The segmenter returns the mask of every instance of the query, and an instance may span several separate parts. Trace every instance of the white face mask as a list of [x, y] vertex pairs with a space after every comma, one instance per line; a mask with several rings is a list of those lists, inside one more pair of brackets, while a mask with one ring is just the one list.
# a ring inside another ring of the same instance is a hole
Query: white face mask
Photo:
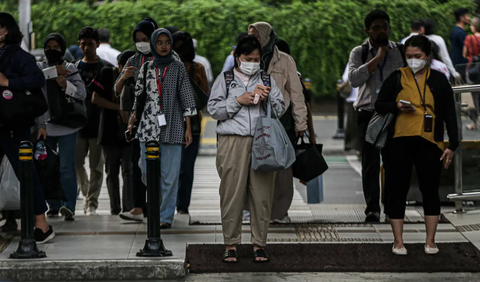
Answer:
[[410, 68], [411, 68], [414, 73], [416, 73], [424, 68], [426, 64], [426, 60], [416, 59], [407, 59], [407, 63]]
[[252, 75], [256, 73], [260, 70], [260, 63], [247, 62], [241, 61], [239, 58], [240, 63], [239, 70], [240, 68], [241, 72], [247, 75]]
[[136, 45], [137, 50], [145, 55], [150, 54], [151, 50], [150, 45], [150, 43], [144, 42], [137, 42]]

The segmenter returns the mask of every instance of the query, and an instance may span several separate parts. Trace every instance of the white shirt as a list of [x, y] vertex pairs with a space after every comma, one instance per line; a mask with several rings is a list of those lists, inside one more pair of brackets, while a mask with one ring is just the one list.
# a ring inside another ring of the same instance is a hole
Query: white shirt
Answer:
[[[349, 96], [346, 100], [346, 101], [350, 103], [354, 103], [357, 100], [358, 92], [359, 89], [357, 88], [353, 88], [353, 86]], [[346, 68], [342, 76], [342, 80], [344, 81], [348, 81], [348, 75], [349, 65], [347, 64]]]
[[419, 33], [410, 33], [410, 35], [405, 38], [400, 42], [403, 44], [405, 44], [406, 41], [412, 37], [415, 36], [419, 35]]
[[210, 86], [213, 82], [213, 75], [211, 65], [207, 58], [204, 57], [196, 54], [194, 60], [194, 62], [196, 62], [200, 63], [204, 66], [207, 77], [207, 80]]
[[101, 59], [105, 60], [118, 68], [118, 64], [117, 57], [121, 52], [111, 47], [111, 45], [106, 43], [102, 43], [97, 49], [97, 54]]
[[441, 36], [435, 35], [427, 35], [427, 39], [428, 38], [435, 43], [436, 43], [439, 48], [439, 55], [441, 60], [446, 64], [451, 75], [452, 75], [457, 78], [455, 67], [454, 67], [448, 52], [445, 41], [444, 40]]

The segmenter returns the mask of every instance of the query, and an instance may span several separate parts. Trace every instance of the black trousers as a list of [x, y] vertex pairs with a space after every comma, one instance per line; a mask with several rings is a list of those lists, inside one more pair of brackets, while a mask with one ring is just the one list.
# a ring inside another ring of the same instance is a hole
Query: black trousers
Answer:
[[134, 139], [131, 143], [132, 143], [132, 160], [133, 164], [132, 173], [133, 188], [134, 202], [134, 207], [140, 208], [144, 208], [144, 214], [146, 211], [146, 187], [142, 181], [142, 173], [139, 164], [139, 162], [141, 155], [140, 143], [138, 139]]
[[404, 219], [405, 213], [407, 195], [410, 187], [410, 183], [413, 166], [415, 166], [418, 177], [419, 188], [422, 194], [424, 212], [426, 216], [436, 216], [440, 215], [440, 208], [439, 189], [442, 166], [440, 159], [443, 153], [437, 145], [421, 137], [404, 137], [389, 139], [382, 151], [383, 160], [385, 172], [385, 213], [392, 219]]
[[357, 121], [360, 143], [361, 143], [362, 169], [362, 183], [365, 201], [367, 206], [365, 212], [366, 215], [370, 212], [376, 212], [380, 213], [380, 185], [379, 181], [380, 167], [380, 150], [371, 144], [365, 141], [365, 137], [368, 125], [375, 112], [363, 111], [358, 111], [357, 117]]
[[[126, 212], [130, 211], [133, 207], [132, 174], [133, 165], [132, 158], [132, 146], [120, 146], [103, 146], [105, 157], [105, 169], [107, 176], [107, 185], [110, 201], [110, 207], [112, 214], [119, 214], [121, 211]], [[120, 182], [119, 180], [120, 168], [121, 170], [123, 180], [122, 197], [120, 195]]]

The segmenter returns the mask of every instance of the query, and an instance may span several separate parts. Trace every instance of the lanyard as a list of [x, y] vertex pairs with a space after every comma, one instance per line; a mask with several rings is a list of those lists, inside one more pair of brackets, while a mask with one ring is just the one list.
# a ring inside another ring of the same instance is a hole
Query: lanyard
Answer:
[[419, 86], [419, 85], [416, 78], [415, 79], [415, 75], [412, 70], [412, 73], [414, 77], [417, 88], [418, 91], [425, 111], [425, 114], [427, 114], [426, 101], [426, 92], [427, 80], [429, 72], [429, 70], [426, 70], [428, 71], [424, 74], [425, 76], [425, 81], [424, 86], [423, 97]]
[[[386, 64], [389, 52], [388, 54], [388, 51], [385, 55], [383, 62], [383, 65], [378, 64], [378, 67], [380, 71], [380, 82], [383, 83], [384, 79], [383, 74], [383, 70]], [[372, 49], [371, 51], [370, 49], [372, 57], [375, 57], [375, 55]]]
[[159, 105], [161, 110], [161, 100], [163, 85], [166, 74], [168, 67], [169, 66], [165, 67], [161, 78], [160, 85], [159, 82], [159, 74], [158, 69], [159, 68], [155, 67], [156, 73], [156, 78], [157, 86], [159, 93], [160, 102]]
[[[141, 66], [143, 66], [145, 59], [145, 55], [142, 55], [142, 61]], [[150, 61], [154, 60], [153, 59], [153, 57], [151, 57]]]

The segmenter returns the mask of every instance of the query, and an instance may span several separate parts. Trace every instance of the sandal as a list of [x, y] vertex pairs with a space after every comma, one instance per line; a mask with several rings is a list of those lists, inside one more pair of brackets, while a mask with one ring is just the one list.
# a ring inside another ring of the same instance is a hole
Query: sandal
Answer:
[[[236, 250], [232, 249], [224, 252], [222, 261], [226, 263], [238, 263], [238, 258]], [[226, 260], [229, 258], [235, 258], [235, 260]]]
[[[271, 261], [267, 253], [264, 249], [259, 249], [255, 251], [254, 252], [254, 262], [259, 263], [263, 263]], [[257, 260], [257, 258], [264, 258], [264, 260]]]
[[466, 129], [470, 131], [477, 131], [478, 129], [478, 127], [474, 124], [470, 124], [466, 126]]

